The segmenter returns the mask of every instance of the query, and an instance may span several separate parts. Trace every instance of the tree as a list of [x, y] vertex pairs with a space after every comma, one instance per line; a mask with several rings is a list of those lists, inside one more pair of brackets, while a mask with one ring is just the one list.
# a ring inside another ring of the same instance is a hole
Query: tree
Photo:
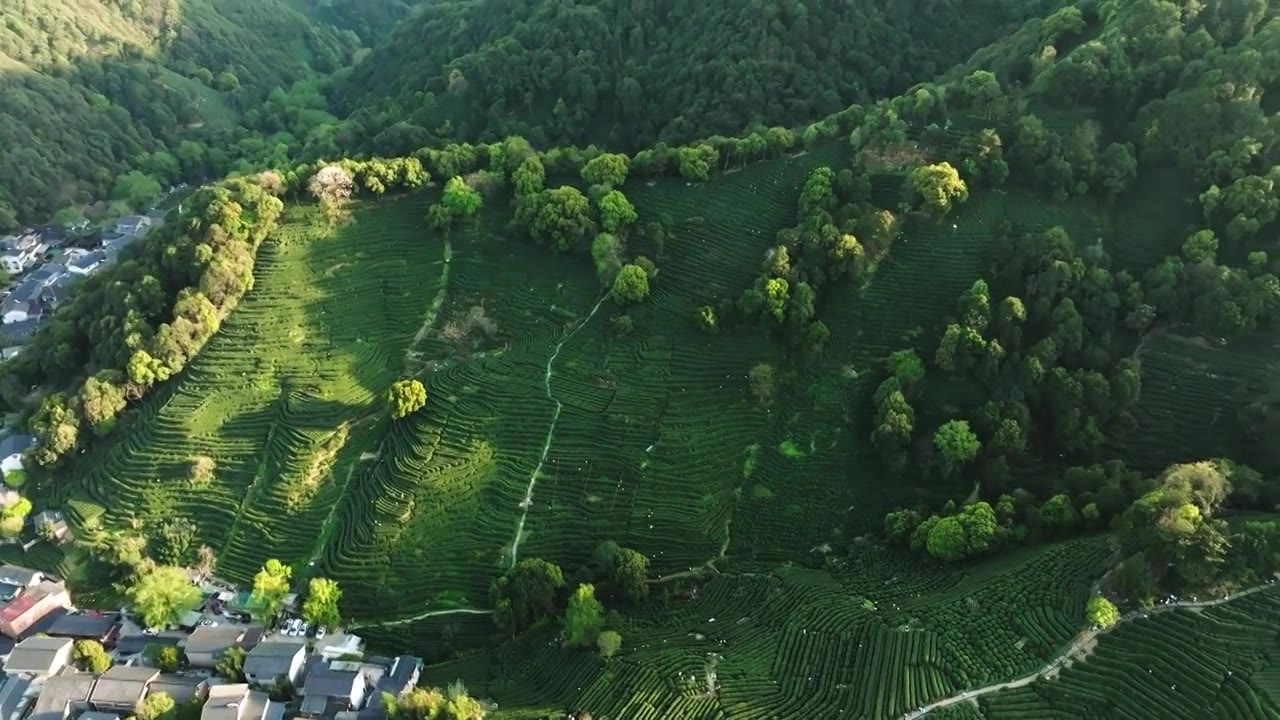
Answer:
[[582, 178], [590, 185], [601, 185], [615, 188], [621, 186], [625, 181], [628, 172], [629, 160], [626, 155], [604, 153], [587, 162], [583, 167], [581, 174]]
[[612, 190], [601, 197], [598, 203], [601, 215], [601, 224], [606, 231], [612, 233], [617, 232], [624, 227], [633, 223], [637, 220], [638, 216], [633, 206], [623, 193], [617, 190]]
[[1107, 628], [1115, 624], [1121, 617], [1118, 609], [1110, 600], [1101, 596], [1094, 596], [1086, 603], [1086, 619], [1094, 626], [1100, 628]]
[[492, 590], [495, 623], [515, 633], [527, 629], [540, 619], [550, 614], [554, 608], [556, 593], [565, 585], [561, 569], [557, 565], [538, 558], [528, 558], [520, 561], [504, 575], [496, 581]]
[[124, 202], [134, 210], [141, 210], [146, 208], [148, 204], [162, 192], [162, 186], [156, 179], [141, 172], [135, 170], [122, 174], [117, 178], [111, 194], [112, 199]]
[[534, 237], [558, 250], [567, 251], [588, 235], [592, 225], [589, 212], [591, 203], [576, 187], [564, 186], [540, 193], [531, 229]]
[[80, 418], [65, 394], [53, 393], [45, 397], [36, 413], [32, 416], [28, 424], [30, 429], [39, 442], [31, 454], [38, 464], [47, 467], [54, 467], [70, 452], [78, 446]]
[[78, 667], [83, 670], [93, 673], [104, 673], [112, 666], [112, 659], [100, 643], [95, 640], [77, 640], [74, 644], [74, 658]]
[[1211, 230], [1205, 229], [1192, 234], [1183, 244], [1182, 251], [1187, 260], [1192, 263], [1198, 263], [1213, 262], [1219, 245], [1217, 237]]
[[952, 420], [943, 424], [934, 434], [934, 444], [942, 456], [945, 468], [949, 472], [954, 471], [975, 458], [981, 445], [977, 437], [970, 428], [968, 421], [964, 420]]
[[748, 381], [751, 393], [761, 405], [766, 406], [771, 405], [776, 394], [776, 370], [771, 364], [761, 362], [753, 366], [748, 373]]
[[180, 653], [177, 647], [167, 645], [160, 647], [155, 658], [156, 667], [162, 672], [169, 673], [175, 672], [179, 669], [180, 663]]
[[922, 360], [912, 348], [893, 352], [887, 359], [888, 368], [893, 377], [897, 379], [904, 392], [910, 392], [922, 382], [925, 376], [925, 370]]
[[200, 590], [191, 583], [183, 569], [175, 566], [158, 566], [148, 572], [138, 575], [126, 592], [136, 612], [148, 627], [162, 627], [177, 623], [182, 618], [183, 614], [197, 605], [200, 598]]
[[319, 627], [334, 629], [340, 624], [341, 619], [338, 607], [338, 603], [342, 596], [342, 592], [336, 581], [325, 578], [311, 578], [308, 583], [307, 597], [302, 606], [302, 615], [304, 620]]
[[282, 609], [285, 597], [289, 594], [292, 568], [271, 557], [254, 577], [252, 590], [248, 603], [255, 613], [265, 618], [272, 618]]
[[223, 652], [217, 659], [215, 665], [215, 672], [219, 675], [233, 683], [244, 682], [244, 666], [247, 653], [244, 649], [237, 646], [232, 646]]
[[319, 202], [328, 220], [332, 223], [340, 219], [345, 205], [350, 198], [354, 187], [353, 175], [341, 165], [331, 164], [320, 169], [309, 181], [308, 190]]
[[628, 264], [622, 267], [615, 278], [612, 290], [613, 298], [624, 305], [636, 303], [644, 300], [650, 292], [648, 275], [640, 265]]
[[176, 706], [174, 699], [168, 693], [161, 691], [147, 693], [137, 709], [136, 720], [159, 720], [173, 712]]
[[385, 398], [392, 419], [401, 419], [421, 409], [427, 403], [427, 393], [423, 384], [418, 379], [405, 379], [394, 382], [388, 390]]
[[117, 382], [117, 373], [110, 371], [103, 371], [87, 379], [80, 389], [79, 400], [84, 417], [88, 422], [96, 435], [102, 436], [111, 432], [115, 428], [117, 414], [126, 407], [125, 388]]
[[597, 647], [601, 657], [607, 659], [614, 657], [621, 648], [622, 644], [622, 637], [617, 631], [607, 630], [600, 633], [596, 640]]
[[482, 208], [483, 201], [480, 193], [471, 187], [460, 176], [454, 176], [446, 184], [440, 200], [437, 206], [440, 210], [432, 215], [433, 225], [437, 227], [448, 227], [456, 219], [474, 216]]
[[594, 643], [604, 624], [604, 613], [603, 606], [595, 597], [593, 584], [580, 584], [570, 598], [564, 620], [565, 644], [569, 646], [588, 646]]
[[938, 164], [917, 167], [909, 174], [909, 185], [913, 194], [921, 203], [926, 210], [939, 217], [945, 216], [951, 209], [954, 202], [965, 202], [969, 195], [967, 187], [957, 171], [950, 163], [943, 162]]
[[884, 523], [886, 535], [891, 543], [904, 545], [909, 543], [911, 537], [922, 522], [922, 518], [917, 511], [908, 509], [890, 512], [886, 515]]
[[616, 591], [629, 602], [636, 603], [643, 601], [648, 594], [648, 578], [649, 559], [639, 552], [629, 548], [620, 547], [613, 543], [605, 543], [596, 551], [604, 555], [598, 559], [605, 565], [608, 572], [608, 579]]
[[937, 558], [947, 561], [956, 561], [966, 556], [967, 544], [964, 528], [956, 516], [940, 518], [933, 526], [927, 535], [926, 548], [929, 554]]

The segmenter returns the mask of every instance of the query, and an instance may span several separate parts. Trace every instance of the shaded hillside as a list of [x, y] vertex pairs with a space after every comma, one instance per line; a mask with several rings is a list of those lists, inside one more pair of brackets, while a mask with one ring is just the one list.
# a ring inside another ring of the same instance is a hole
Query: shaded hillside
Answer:
[[405, 152], [437, 139], [484, 139], [519, 133], [540, 145], [595, 142], [625, 149], [740, 131], [753, 123], [796, 125], [836, 111], [850, 104], [893, 94], [940, 73], [1031, 18], [1041, 16], [1063, 3], [1054, 0], [958, 2], [950, 0], [912, 0], [893, 4], [812, 0], [797, 3], [658, 0], [637, 3], [608, 0], [529, 2], [525, 0], [454, 0], [429, 4], [357, 67], [340, 91], [341, 102], [379, 153]]
[[[0, 162], [7, 170], [0, 182], [0, 230], [68, 206], [109, 197], [128, 202], [141, 181], [117, 188], [117, 176], [136, 168], [158, 183], [230, 170], [232, 161], [261, 150], [236, 145], [249, 133], [240, 127], [240, 113], [259, 104], [269, 91], [349, 64], [361, 42], [356, 35], [331, 24], [367, 16], [395, 18], [404, 11], [400, 0], [380, 0], [315, 9], [317, 21], [289, 0], [14, 0], [5, 4], [0, 31]], [[145, 157], [166, 150], [169, 157]], [[200, 143], [181, 148], [183, 140]]]

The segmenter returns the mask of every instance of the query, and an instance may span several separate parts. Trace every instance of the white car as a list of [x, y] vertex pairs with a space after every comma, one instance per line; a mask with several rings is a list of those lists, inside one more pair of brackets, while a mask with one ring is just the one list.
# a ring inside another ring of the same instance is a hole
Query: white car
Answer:
[[153, 627], [149, 627], [143, 630], [143, 634], [149, 636], [154, 636], [159, 634], [159, 628]]
[[323, 639], [326, 635], [326, 629], [322, 626], [317, 629], [315, 636], [316, 640]]
[[309, 624], [303, 621], [299, 621], [299, 636], [306, 636], [309, 630]]

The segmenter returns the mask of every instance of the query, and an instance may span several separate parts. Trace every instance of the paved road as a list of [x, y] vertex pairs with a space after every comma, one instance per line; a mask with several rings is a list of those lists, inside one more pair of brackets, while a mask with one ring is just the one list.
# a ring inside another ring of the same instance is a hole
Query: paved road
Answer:
[[1107, 628], [1092, 628], [1081, 633], [1067, 650], [1038, 671], [1018, 679], [966, 691], [951, 697], [936, 701], [904, 715], [902, 720], [916, 720], [937, 709], [958, 703], [973, 700], [979, 696], [1024, 686], [1043, 678], [1077, 656], [1094, 639], [1129, 621], [1179, 608], [1204, 608], [1219, 605], [1274, 586], [1269, 582], [1213, 600], [1197, 601], [1182, 601], [1154, 607], [1149, 610], [1132, 611], [1123, 616], [1113, 625]]

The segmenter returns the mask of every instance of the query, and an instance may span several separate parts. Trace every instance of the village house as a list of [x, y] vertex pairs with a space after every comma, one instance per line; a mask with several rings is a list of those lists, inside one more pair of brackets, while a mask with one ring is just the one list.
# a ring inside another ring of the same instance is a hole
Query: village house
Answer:
[[18, 275], [37, 263], [47, 249], [47, 245], [43, 242], [40, 233], [30, 230], [18, 235], [12, 235], [0, 240], [0, 247], [3, 253], [0, 257], [0, 265], [9, 275]]
[[35, 698], [39, 691], [39, 687], [33, 688], [33, 678], [16, 675], [6, 675], [0, 685], [0, 720], [14, 720], [22, 717]]
[[140, 666], [115, 665], [98, 677], [89, 697], [89, 704], [95, 710], [131, 716], [135, 714], [140, 703], [148, 691], [148, 685], [159, 676], [159, 671], [153, 668]]
[[335, 661], [327, 662], [315, 657], [308, 665], [301, 694], [303, 698], [301, 714], [308, 717], [333, 718], [340, 712], [359, 710], [363, 707], [371, 690], [386, 672], [382, 669], [355, 661]]
[[45, 510], [33, 516], [33, 525], [42, 538], [47, 532], [49, 541], [55, 544], [61, 544], [71, 539], [71, 529], [63, 513], [58, 510]]
[[211, 669], [215, 667], [220, 656], [231, 647], [239, 647], [247, 651], [252, 649], [262, 640], [263, 628], [256, 626], [203, 626], [198, 628], [187, 638], [184, 648], [184, 652], [190, 665], [195, 668]]
[[107, 254], [101, 250], [95, 250], [90, 252], [78, 251], [69, 252], [67, 257], [63, 258], [69, 273], [80, 276], [90, 275], [107, 262]]
[[271, 704], [267, 693], [250, 689], [248, 683], [211, 686], [201, 714], [201, 720], [267, 720]]
[[97, 677], [91, 674], [69, 671], [47, 678], [44, 682], [31, 714], [27, 720], [64, 720], [88, 710], [88, 701]]
[[[36, 444], [37, 440], [34, 436], [26, 434], [13, 434], [0, 439], [0, 471], [7, 472], [24, 470], [22, 457], [25, 452]], [[3, 571], [14, 566], [0, 566], [0, 582], [5, 581]]]
[[42, 579], [39, 583], [29, 587], [12, 599], [0, 606], [0, 632], [11, 638], [18, 639], [32, 627], [55, 611], [69, 609], [71, 605], [70, 595], [63, 583]]
[[74, 640], [94, 640], [108, 647], [112, 646], [120, 627], [121, 615], [117, 612], [81, 612], [65, 614], [54, 620], [45, 631], [48, 636], [70, 638]]
[[24, 675], [38, 677], [44, 677], [56, 674], [72, 662], [73, 641], [67, 638], [29, 637], [16, 645], [10, 654], [4, 666], [5, 673], [11, 675]]
[[281, 638], [260, 643], [247, 654], [243, 669], [246, 679], [250, 682], [269, 686], [279, 678], [283, 678], [296, 687], [302, 675], [307, 653], [306, 642], [301, 639], [289, 639]]
[[204, 702], [209, 693], [210, 685], [209, 681], [205, 678], [197, 676], [170, 674], [162, 674], [149, 686], [148, 693], [155, 693], [163, 692], [169, 695], [178, 706], [194, 701]]
[[150, 217], [143, 215], [130, 215], [119, 218], [116, 224], [115, 231], [119, 234], [132, 237], [136, 237], [143, 234], [152, 226], [153, 222]]

